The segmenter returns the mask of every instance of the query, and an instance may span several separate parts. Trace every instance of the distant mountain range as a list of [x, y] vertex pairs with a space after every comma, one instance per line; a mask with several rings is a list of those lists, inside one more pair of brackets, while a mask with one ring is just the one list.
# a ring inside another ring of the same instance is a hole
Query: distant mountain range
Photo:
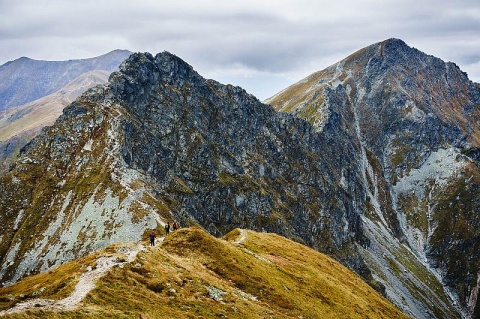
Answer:
[[142, 240], [150, 229], [161, 229], [166, 222], [177, 220], [184, 226], [200, 226], [213, 235], [221, 236], [236, 228], [276, 233], [328, 254], [355, 272], [408, 315], [417, 318], [480, 318], [478, 298], [480, 279], [480, 86], [470, 81], [457, 66], [421, 52], [395, 38], [369, 46], [283, 90], [264, 104], [240, 88], [205, 79], [183, 60], [168, 52], [133, 54], [110, 76], [107, 84], [91, 88], [64, 109], [62, 115], [26, 146], [9, 172], [0, 177], [0, 279], [3, 284], [11, 284], [30, 274], [42, 272], [118, 242]]
[[[82, 93], [92, 86], [106, 83], [111, 72], [117, 69], [121, 62], [128, 57], [130, 51], [116, 50], [96, 58], [80, 60], [60, 61], [56, 62], [31, 60], [27, 58], [21, 58], [0, 66], [0, 100], [4, 104], [0, 104], [0, 173], [5, 172], [13, 161], [21, 148], [30, 140], [39, 133], [42, 128], [48, 125], [52, 125], [57, 118], [61, 115], [63, 108], [73, 101]], [[17, 103], [26, 103], [21, 105]]]
[[111, 72], [102, 70], [97, 70], [84, 73], [56, 92], [40, 98], [36, 100], [20, 106], [11, 108], [0, 117], [0, 141], [4, 141], [16, 135], [29, 132], [33, 132], [38, 133], [42, 127], [53, 124], [57, 118], [61, 115], [64, 108], [76, 99], [79, 95], [95, 85], [106, 83]]
[[0, 114], [12, 107], [19, 106], [56, 92], [86, 72], [98, 70], [111, 71], [116, 70], [122, 61], [126, 59], [132, 52], [124, 50], [115, 50], [104, 55], [98, 57], [87, 59], [63, 61], [47, 61], [35, 60], [25, 57], [20, 58], [4, 64], [0, 66]]

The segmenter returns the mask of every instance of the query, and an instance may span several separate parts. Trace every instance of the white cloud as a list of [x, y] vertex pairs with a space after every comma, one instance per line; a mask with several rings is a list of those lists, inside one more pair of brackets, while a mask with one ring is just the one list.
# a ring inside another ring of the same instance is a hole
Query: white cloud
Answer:
[[[47, 60], [59, 60], [97, 56], [117, 48], [155, 53], [167, 50], [183, 58], [206, 77], [234, 81], [262, 99], [272, 95], [285, 84], [290, 84], [311, 73], [327, 66], [368, 45], [393, 37], [402, 39], [408, 44], [425, 52], [456, 63], [475, 81], [480, 82], [478, 69], [480, 46], [480, 3], [473, 1], [364, 0], [324, 1], [293, 0], [243, 1], [186, 0], [166, 1], [147, 0], [139, 1], [120, 0], [84, 1], [56, 0], [43, 1], [27, 0], [0, 0], [0, 64], [22, 56]], [[275, 81], [275, 83], [265, 83], [261, 81]]]

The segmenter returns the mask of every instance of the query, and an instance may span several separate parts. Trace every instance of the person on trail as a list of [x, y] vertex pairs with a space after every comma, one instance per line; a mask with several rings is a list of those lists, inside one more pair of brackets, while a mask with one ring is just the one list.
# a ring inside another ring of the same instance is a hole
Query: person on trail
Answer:
[[174, 231], [178, 229], [179, 227], [179, 225], [177, 221], [174, 221], [173, 225], [173, 229]]
[[155, 246], [155, 241], [156, 235], [154, 231], [152, 230], [149, 236], [150, 238], [150, 246]]
[[170, 225], [168, 221], [166, 225], [165, 223], [165, 234], [168, 235], [170, 230]]

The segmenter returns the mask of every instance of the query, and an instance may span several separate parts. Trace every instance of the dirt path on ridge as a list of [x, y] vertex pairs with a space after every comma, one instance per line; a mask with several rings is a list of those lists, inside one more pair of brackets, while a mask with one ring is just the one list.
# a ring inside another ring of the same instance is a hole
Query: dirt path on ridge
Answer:
[[[75, 309], [80, 302], [89, 292], [95, 288], [95, 281], [100, 278], [115, 265], [120, 265], [132, 262], [140, 251], [146, 248], [143, 244], [137, 243], [139, 244], [121, 246], [117, 249], [119, 253], [124, 254], [127, 260], [121, 263], [118, 259], [118, 255], [108, 256], [101, 256], [96, 261], [96, 267], [82, 274], [73, 292], [70, 296], [60, 300], [43, 299], [41, 298], [31, 299], [17, 304], [12, 308], [0, 312], [0, 316], [8, 314], [16, 313], [32, 309], [41, 309], [47, 311], [71, 311]], [[158, 243], [162, 242], [164, 238], [159, 238]]]
[[233, 242], [236, 244], [240, 244], [247, 238], [247, 234], [246, 230], [242, 229], [239, 229], [240, 233], [240, 237]]

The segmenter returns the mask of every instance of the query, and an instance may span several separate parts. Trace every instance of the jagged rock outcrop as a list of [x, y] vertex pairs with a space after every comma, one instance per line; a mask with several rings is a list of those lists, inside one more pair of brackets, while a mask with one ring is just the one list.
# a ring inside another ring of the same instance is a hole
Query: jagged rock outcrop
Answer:
[[[473, 83], [454, 63], [447, 63], [409, 47], [401, 40], [391, 39], [363, 49], [334, 65], [310, 76], [267, 101], [279, 110], [292, 112], [310, 121], [321, 132], [328, 131], [324, 124], [339, 102], [330, 104], [329, 97], [333, 89], [340, 93], [340, 101], [347, 103], [354, 114], [357, 137], [362, 146], [363, 165], [358, 167], [361, 184], [367, 189], [362, 219], [365, 232], [371, 242], [377, 242], [380, 250], [391, 252], [393, 246], [404, 247], [412, 252], [427, 268], [425, 273], [435, 273], [445, 285], [447, 293], [456, 295], [465, 317], [473, 318], [478, 316], [479, 307], [477, 297], [480, 260], [479, 233], [480, 219], [478, 213], [480, 181], [478, 156], [480, 129], [480, 92], [478, 84]], [[404, 267], [411, 271], [411, 260], [404, 263], [396, 253], [383, 253], [367, 262], [374, 272], [387, 287], [387, 294], [392, 300], [407, 291], [418, 294], [426, 278], [416, 284], [403, 279], [402, 290], [388, 278], [392, 268], [397, 274]], [[447, 314], [435, 311], [431, 316], [448, 318]], [[375, 243], [363, 254], [368, 260]], [[429, 292], [421, 298], [428, 298]]]

